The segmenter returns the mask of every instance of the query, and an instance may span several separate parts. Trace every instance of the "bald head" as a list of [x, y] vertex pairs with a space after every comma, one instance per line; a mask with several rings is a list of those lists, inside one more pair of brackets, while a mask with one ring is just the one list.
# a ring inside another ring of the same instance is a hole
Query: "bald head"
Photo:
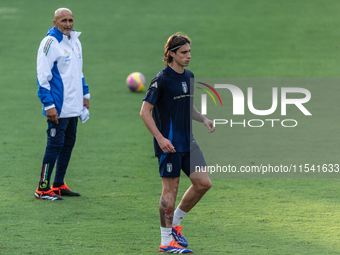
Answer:
[[67, 8], [60, 8], [55, 11], [53, 23], [55, 27], [57, 27], [60, 32], [69, 37], [71, 30], [72, 32], [73, 26], [73, 13]]
[[54, 15], [54, 19], [55, 19], [61, 16], [65, 13], [70, 13], [73, 17], [72, 11], [70, 9], [66, 8], [60, 8], [56, 10]]

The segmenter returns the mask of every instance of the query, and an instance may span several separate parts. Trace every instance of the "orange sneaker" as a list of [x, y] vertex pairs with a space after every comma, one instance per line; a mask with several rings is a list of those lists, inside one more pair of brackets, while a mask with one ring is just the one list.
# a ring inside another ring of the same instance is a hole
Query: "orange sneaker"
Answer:
[[76, 196], [80, 197], [81, 195], [81, 194], [74, 192], [70, 189], [68, 187], [66, 184], [64, 184], [60, 187], [53, 187], [53, 186], [52, 184], [51, 190], [60, 196]]
[[51, 201], [58, 200], [63, 200], [65, 199], [60, 196], [56, 195], [51, 189], [47, 191], [40, 191], [38, 187], [35, 193], [35, 197], [36, 199], [51, 200]]

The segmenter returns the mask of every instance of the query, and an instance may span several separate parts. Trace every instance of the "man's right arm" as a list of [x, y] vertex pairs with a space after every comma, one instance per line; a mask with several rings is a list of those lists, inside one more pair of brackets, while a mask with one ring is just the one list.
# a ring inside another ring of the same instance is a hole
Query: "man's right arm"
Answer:
[[140, 115], [143, 121], [147, 128], [150, 132], [155, 138], [157, 140], [158, 144], [164, 153], [172, 153], [176, 152], [175, 149], [170, 140], [166, 139], [160, 132], [157, 127], [153, 118], [151, 114], [151, 112], [154, 107], [155, 106], [146, 101], [143, 101], [143, 104], [140, 113]]
[[38, 96], [40, 100], [43, 105], [44, 109], [49, 120], [58, 123], [58, 115], [57, 111], [55, 107], [54, 100], [51, 94], [50, 89], [50, 84], [49, 82], [52, 78], [52, 73], [51, 71], [53, 67], [56, 58], [55, 55], [55, 47], [56, 39], [52, 37], [46, 37], [41, 43], [38, 51], [37, 62], [37, 78], [38, 92]]
[[49, 120], [57, 124], [59, 123], [58, 118], [59, 120], [58, 113], [55, 107], [52, 108], [48, 110], [46, 110], [46, 116], [48, 119]]

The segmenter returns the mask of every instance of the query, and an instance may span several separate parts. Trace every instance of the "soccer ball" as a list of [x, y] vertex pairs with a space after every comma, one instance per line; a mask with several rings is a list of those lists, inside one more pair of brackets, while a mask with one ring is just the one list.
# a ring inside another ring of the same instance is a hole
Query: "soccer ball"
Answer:
[[144, 75], [142, 73], [138, 72], [133, 72], [127, 77], [126, 82], [127, 85], [130, 90], [134, 92], [140, 92], [144, 90], [146, 83], [146, 79]]

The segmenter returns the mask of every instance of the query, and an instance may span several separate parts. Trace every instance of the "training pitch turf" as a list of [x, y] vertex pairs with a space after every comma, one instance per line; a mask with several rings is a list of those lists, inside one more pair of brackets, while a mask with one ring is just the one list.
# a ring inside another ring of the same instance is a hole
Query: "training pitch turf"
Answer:
[[[139, 116], [144, 93], [131, 93], [125, 85], [126, 75], [136, 71], [142, 72], [149, 81], [163, 67], [162, 58], [164, 44], [169, 35], [182, 30], [192, 39], [192, 57], [189, 69], [199, 78], [339, 78], [340, 54], [339, 12], [340, 4], [337, 0], [323, 1], [319, 0], [237, 1], [139, 1], [135, 0], [99, 1], [47, 1], [1, 0], [0, 5], [0, 87], [0, 254], [157, 254], [160, 241], [158, 206], [161, 184], [153, 151], [152, 138]], [[339, 239], [340, 207], [338, 178], [212, 178], [213, 187], [201, 201], [183, 220], [184, 233], [195, 255], [214, 254], [340, 254]], [[35, 200], [34, 195], [38, 182], [46, 138], [46, 121], [41, 114], [41, 105], [37, 96], [36, 73], [36, 54], [40, 42], [52, 24], [53, 12], [60, 7], [69, 7], [74, 13], [74, 29], [83, 33], [80, 37], [83, 46], [84, 72], [91, 93], [89, 122], [79, 125], [77, 141], [66, 178], [69, 188], [82, 194], [82, 198], [70, 198], [55, 202]], [[325, 163], [340, 164], [337, 131], [339, 118], [335, 111], [339, 108], [337, 86], [330, 88], [321, 84], [312, 88], [311, 111], [313, 115], [308, 121], [319, 129], [300, 127], [299, 153], [303, 152], [304, 159], [325, 159]], [[236, 165], [245, 160], [248, 165], [266, 160], [278, 163], [290, 157], [288, 145], [290, 137], [283, 129], [253, 134], [253, 129], [227, 129], [227, 142], [220, 150], [227, 160]], [[279, 137], [283, 143], [276, 146], [288, 149], [262, 152], [258, 145], [260, 140], [273, 141]], [[180, 182], [179, 199], [190, 183], [184, 175]], [[332, 108], [323, 113], [322, 106], [327, 103]], [[213, 158], [206, 157], [207, 164], [214, 164]], [[292, 159], [297, 160], [300, 154], [295, 153]], [[214, 149], [208, 145], [202, 151]]]

